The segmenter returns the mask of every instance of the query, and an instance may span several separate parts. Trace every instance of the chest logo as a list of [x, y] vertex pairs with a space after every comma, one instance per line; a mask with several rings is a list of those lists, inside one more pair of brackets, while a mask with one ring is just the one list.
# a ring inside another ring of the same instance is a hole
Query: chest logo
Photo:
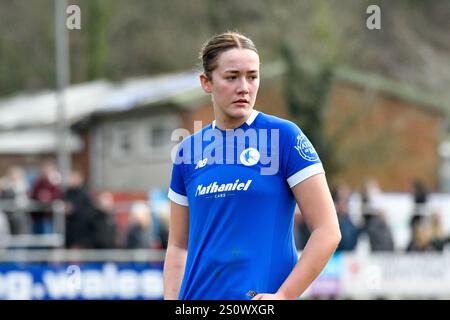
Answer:
[[203, 167], [207, 164], [208, 158], [206, 158], [198, 161], [196, 166], [195, 169], [198, 169]]
[[252, 166], [258, 163], [258, 162], [260, 158], [260, 154], [258, 150], [254, 148], [248, 148], [244, 150], [243, 150], [240, 156], [240, 161], [243, 165], [248, 166]]

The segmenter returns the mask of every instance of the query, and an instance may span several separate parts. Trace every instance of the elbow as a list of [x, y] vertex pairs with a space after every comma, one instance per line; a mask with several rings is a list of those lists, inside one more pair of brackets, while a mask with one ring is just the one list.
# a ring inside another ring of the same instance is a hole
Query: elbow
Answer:
[[342, 238], [342, 235], [339, 226], [338, 226], [336, 227], [335, 227], [332, 234], [333, 234], [332, 238], [333, 240], [333, 245], [335, 248], [335, 250], [338, 246]]
[[325, 232], [327, 240], [327, 242], [331, 248], [333, 248], [334, 251], [337, 248], [342, 238], [342, 235], [340, 230], [339, 225], [334, 225], [328, 227]]
[[332, 250], [336, 250], [342, 238], [341, 232], [339, 226], [329, 225], [329, 226], [318, 229], [317, 231], [320, 235], [321, 241], [326, 247]]

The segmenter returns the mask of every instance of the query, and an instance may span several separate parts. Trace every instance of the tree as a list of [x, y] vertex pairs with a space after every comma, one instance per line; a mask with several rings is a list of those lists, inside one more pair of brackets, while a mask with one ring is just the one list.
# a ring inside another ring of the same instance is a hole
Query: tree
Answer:
[[107, 44], [106, 29], [110, 15], [110, 6], [101, 0], [91, 0], [87, 2], [87, 54], [88, 62], [87, 77], [89, 81], [104, 76], [105, 68]]
[[289, 113], [291, 118], [302, 130], [312, 142], [320, 156], [322, 161], [329, 170], [331, 181], [333, 173], [337, 171], [336, 165], [334, 159], [333, 149], [325, 134], [324, 112], [327, 105], [326, 102], [330, 90], [333, 77], [333, 65], [326, 65], [316, 68], [315, 72], [308, 71], [306, 65], [299, 64], [296, 60], [292, 50], [287, 43], [282, 43], [280, 53], [286, 66], [285, 81], [285, 94]]

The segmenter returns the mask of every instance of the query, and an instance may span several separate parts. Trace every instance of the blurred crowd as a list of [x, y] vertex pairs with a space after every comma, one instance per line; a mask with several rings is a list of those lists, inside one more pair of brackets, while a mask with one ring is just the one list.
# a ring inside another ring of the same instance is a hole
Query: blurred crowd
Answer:
[[[167, 245], [169, 216], [168, 202], [158, 210], [152, 209], [151, 200], [139, 200], [117, 201], [111, 191], [92, 191], [88, 189], [81, 173], [75, 170], [71, 173], [65, 186], [63, 186], [61, 176], [54, 163], [49, 161], [42, 164], [38, 174], [34, 177], [29, 177], [21, 167], [11, 167], [5, 176], [0, 177], [0, 247], [8, 247], [8, 239], [15, 235], [45, 235], [57, 233], [63, 233], [65, 248], [105, 249], [124, 248], [136, 249], [141, 248], [165, 249]], [[370, 251], [393, 251], [398, 250], [392, 230], [388, 222], [385, 212], [374, 204], [373, 198], [383, 192], [374, 180], [370, 180], [357, 192], [360, 197], [360, 219], [353, 218], [349, 211], [350, 197], [356, 192], [343, 185], [331, 191], [334, 201], [342, 236], [337, 251], [355, 251], [362, 239], [369, 243]], [[440, 213], [424, 214], [428, 198], [428, 190], [422, 181], [413, 181], [411, 193], [414, 199], [414, 211], [409, 222], [410, 236], [408, 245], [401, 249], [407, 252], [443, 251], [450, 238], [444, 230]], [[298, 250], [303, 249], [310, 235], [309, 229], [297, 207], [295, 218], [295, 238]], [[58, 211], [63, 217], [63, 230], [59, 230], [55, 220]]]
[[[374, 204], [373, 199], [382, 192], [375, 180], [368, 180], [359, 192], [361, 207], [361, 219], [357, 220], [351, 217], [349, 207], [350, 199], [352, 192], [347, 186], [341, 185], [331, 191], [337, 214], [342, 238], [336, 251], [355, 251], [362, 240], [368, 240], [370, 252], [381, 252], [398, 251], [393, 231], [388, 222], [385, 212]], [[426, 206], [428, 199], [428, 192], [424, 183], [419, 180], [414, 180], [411, 185], [411, 194], [414, 200], [414, 205], [409, 224], [410, 234], [408, 246], [400, 249], [406, 252], [442, 252], [446, 244], [450, 244], [450, 235], [444, 231], [441, 214], [437, 211], [426, 215]], [[310, 236], [310, 232], [300, 212], [297, 207], [295, 223], [297, 249], [302, 250]]]
[[[77, 171], [71, 172], [67, 184], [63, 187], [61, 176], [53, 162], [44, 162], [41, 167], [38, 175], [33, 178], [27, 177], [24, 170], [19, 167], [13, 167], [9, 169], [6, 175], [0, 178], [0, 247], [6, 247], [11, 236], [18, 235], [46, 235], [58, 233], [63, 234], [66, 248], [92, 249], [139, 248], [163, 249], [167, 246], [168, 223], [168, 212], [152, 212], [150, 202], [145, 200], [115, 202], [113, 192], [105, 191], [93, 192], [88, 189], [81, 173]], [[62, 230], [58, 230], [55, 220], [58, 213], [57, 208], [62, 208], [61, 212], [64, 222]], [[120, 211], [126, 213], [125, 219], [117, 213]], [[34, 247], [32, 242], [29, 247]]]

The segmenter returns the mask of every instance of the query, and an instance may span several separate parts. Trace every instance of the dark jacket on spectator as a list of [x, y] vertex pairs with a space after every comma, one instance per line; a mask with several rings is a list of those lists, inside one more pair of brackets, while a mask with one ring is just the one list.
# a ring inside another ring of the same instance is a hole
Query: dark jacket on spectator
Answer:
[[110, 249], [117, 248], [117, 226], [113, 215], [99, 208], [95, 208], [93, 216], [93, 247], [97, 249]]
[[64, 199], [69, 206], [69, 211], [66, 220], [66, 247], [71, 248], [71, 247], [92, 248], [93, 244], [92, 238], [94, 233], [93, 226], [93, 220], [95, 208], [90, 196], [84, 188], [74, 187], [75, 188], [70, 188], [65, 192]]

